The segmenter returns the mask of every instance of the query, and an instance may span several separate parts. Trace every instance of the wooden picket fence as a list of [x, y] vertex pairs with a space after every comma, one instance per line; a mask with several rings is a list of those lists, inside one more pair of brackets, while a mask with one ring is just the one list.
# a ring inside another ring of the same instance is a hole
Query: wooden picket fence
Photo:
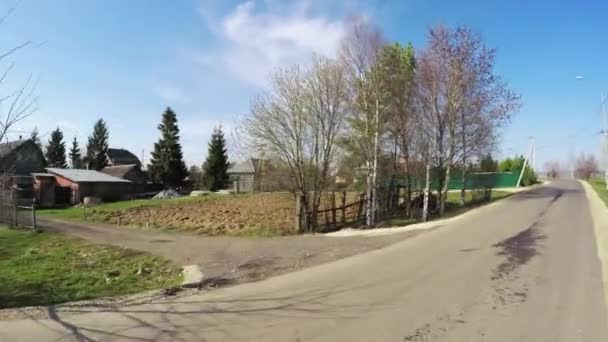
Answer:
[[330, 231], [334, 231], [347, 226], [356, 226], [365, 222], [365, 209], [367, 202], [365, 194], [357, 194], [354, 201], [347, 202], [348, 192], [341, 192], [336, 195], [336, 192], [331, 192], [325, 195], [323, 209], [319, 210], [317, 214], [317, 225], [318, 229], [326, 232]]

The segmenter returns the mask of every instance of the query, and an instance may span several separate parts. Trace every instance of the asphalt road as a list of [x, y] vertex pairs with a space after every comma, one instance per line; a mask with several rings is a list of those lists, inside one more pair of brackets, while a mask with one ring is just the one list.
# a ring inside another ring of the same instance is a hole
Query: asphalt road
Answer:
[[183, 341], [489, 341], [502, 342], [525, 341], [544, 342], [608, 341], [606, 308], [591, 216], [583, 189], [579, 183], [560, 181], [516, 195], [451, 224], [383, 249], [262, 281], [168, 300], [151, 299], [149, 304], [124, 304], [119, 307], [69, 306], [51, 312], [51, 320], [25, 320], [0, 322], [0, 341], [96, 340]]

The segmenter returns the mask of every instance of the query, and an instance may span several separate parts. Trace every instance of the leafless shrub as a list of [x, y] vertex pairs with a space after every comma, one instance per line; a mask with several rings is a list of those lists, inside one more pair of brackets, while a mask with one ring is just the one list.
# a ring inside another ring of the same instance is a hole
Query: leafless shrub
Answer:
[[547, 177], [551, 179], [555, 179], [559, 177], [561, 167], [559, 161], [548, 161], [544, 164], [544, 168], [546, 172]]
[[598, 172], [598, 164], [596, 159], [594, 155], [590, 154], [581, 153], [577, 158], [575, 162], [575, 171], [576, 177], [581, 179], [588, 180], [596, 173]]

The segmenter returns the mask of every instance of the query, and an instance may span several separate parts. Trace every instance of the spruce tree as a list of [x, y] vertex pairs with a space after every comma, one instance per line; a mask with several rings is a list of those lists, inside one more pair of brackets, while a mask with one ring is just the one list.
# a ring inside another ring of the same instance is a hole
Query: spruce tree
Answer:
[[220, 125], [220, 128], [214, 130], [209, 144], [207, 157], [203, 167], [203, 183], [205, 188], [212, 191], [216, 191], [223, 188], [227, 184], [229, 179], [227, 172], [229, 166], [225, 139]]
[[45, 167], [47, 166], [46, 157], [44, 154], [43, 148], [39, 137], [39, 132], [37, 126], [36, 128], [35, 126], [30, 135], [30, 140], [36, 144], [39, 148], [43, 158], [42, 159], [43, 166]]
[[169, 106], [163, 114], [161, 123], [158, 127], [161, 133], [160, 139], [154, 146], [154, 150], [151, 154], [152, 158], [148, 168], [150, 176], [154, 182], [163, 183], [167, 188], [180, 186], [183, 180], [187, 175], [187, 169], [183, 160], [183, 156], [180, 141], [176, 115]]
[[63, 134], [59, 128], [58, 128], [52, 132], [50, 139], [46, 148], [46, 159], [48, 166], [58, 168], [67, 168], [66, 155], [65, 143], [63, 140], [64, 137]]
[[30, 141], [31, 140], [42, 149], [42, 145], [39, 136], [39, 132], [37, 127], [34, 127], [34, 128], [31, 133], [30, 137]]
[[70, 161], [72, 169], [79, 169], [83, 168], [83, 162], [80, 148], [76, 137], [74, 137], [71, 148], [69, 154]]
[[99, 170], [103, 169], [107, 164], [107, 155], [109, 135], [106, 124], [103, 119], [99, 119], [95, 124], [91, 136], [89, 136], [87, 146], [87, 156], [86, 158], [88, 169]]

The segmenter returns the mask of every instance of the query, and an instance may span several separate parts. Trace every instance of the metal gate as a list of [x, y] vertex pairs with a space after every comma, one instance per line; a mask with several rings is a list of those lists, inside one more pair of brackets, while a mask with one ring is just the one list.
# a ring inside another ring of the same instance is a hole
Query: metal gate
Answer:
[[19, 197], [19, 192], [17, 188], [12, 187], [8, 189], [4, 188], [0, 190], [0, 223], [13, 227], [29, 228], [29, 229], [37, 230], [36, 208], [34, 200], [29, 198], [21, 199]]

